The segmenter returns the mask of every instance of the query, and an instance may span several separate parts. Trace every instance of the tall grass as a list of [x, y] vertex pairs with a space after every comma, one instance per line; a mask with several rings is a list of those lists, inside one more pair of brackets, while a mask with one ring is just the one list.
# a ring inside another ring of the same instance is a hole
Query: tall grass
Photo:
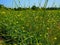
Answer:
[[[19, 7], [20, 4], [20, 0], [18, 0], [18, 2], [19, 4], [17, 4], [16, 0], [14, 0], [16, 6]], [[44, 7], [45, 9], [48, 3], [48, 0], [45, 0]], [[39, 8], [41, 6], [41, 2], [42, 0], [38, 2], [39, 4]], [[28, 0], [29, 4], [29, 9], [30, 7], [30, 1]], [[23, 1], [24, 0], [22, 0], [22, 1]], [[35, 6], [35, 3], [34, 4]], [[25, 5], [24, 6], [25, 8]]]
[[[60, 43], [60, 10], [41, 10], [43, 9], [33, 10], [30, 9], [18, 11], [17, 9], [17, 11], [13, 10], [7, 10], [3, 8], [3, 9], [0, 10], [0, 34], [4, 40], [6, 44], [7, 45], [59, 45]], [[45, 3], [44, 7], [46, 8], [48, 1], [49, 0], [46, 0]], [[16, 2], [15, 0], [16, 5], [18, 6]]]
[[44, 8], [46, 8], [48, 3], [48, 0], [46, 0], [44, 4]]

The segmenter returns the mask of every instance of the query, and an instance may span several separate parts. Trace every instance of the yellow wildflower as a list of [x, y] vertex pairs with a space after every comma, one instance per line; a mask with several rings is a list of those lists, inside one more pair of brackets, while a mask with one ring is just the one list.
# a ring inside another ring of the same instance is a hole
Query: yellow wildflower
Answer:
[[14, 31], [17, 32], [17, 30]]
[[20, 14], [16, 16], [20, 17], [22, 15]]
[[5, 14], [7, 12], [3, 11], [2, 14]]
[[24, 27], [21, 28], [24, 29]]
[[42, 43], [39, 43], [39, 45], [42, 45]]
[[19, 21], [15, 22], [18, 23], [18, 22]]
[[55, 40], [57, 40], [57, 37], [54, 37]]
[[40, 16], [36, 16], [35, 19], [36, 19]]
[[47, 27], [48, 30], [51, 28]]
[[47, 22], [49, 23], [50, 21], [48, 18]]
[[42, 36], [41, 33], [40, 36]]
[[33, 12], [35, 12], [34, 10]]

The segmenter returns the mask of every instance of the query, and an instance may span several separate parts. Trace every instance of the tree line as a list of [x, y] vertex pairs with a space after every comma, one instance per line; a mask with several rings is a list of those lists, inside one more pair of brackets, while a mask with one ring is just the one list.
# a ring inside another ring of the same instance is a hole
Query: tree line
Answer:
[[20, 7], [16, 8], [8, 8], [0, 4], [0, 8], [3, 8], [9, 10], [9, 9], [14, 10], [24, 10], [28, 9], [37, 10], [41, 9], [52, 10], [59, 10], [60, 8], [52, 7], [45, 8], [43, 7], [41, 8], [37, 7], [34, 5], [30, 8], [24, 8]]

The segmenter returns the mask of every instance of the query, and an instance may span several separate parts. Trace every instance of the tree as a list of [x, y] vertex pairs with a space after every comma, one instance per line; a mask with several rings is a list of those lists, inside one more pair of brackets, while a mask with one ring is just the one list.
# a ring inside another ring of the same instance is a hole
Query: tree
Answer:
[[34, 10], [39, 9], [39, 7], [37, 7], [34, 5], [30, 8]]
[[0, 4], [0, 8], [4, 7], [4, 6]]

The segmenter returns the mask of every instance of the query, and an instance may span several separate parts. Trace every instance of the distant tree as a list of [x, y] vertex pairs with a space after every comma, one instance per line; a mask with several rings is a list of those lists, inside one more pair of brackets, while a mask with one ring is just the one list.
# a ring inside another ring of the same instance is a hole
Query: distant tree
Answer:
[[31, 9], [35, 10], [36, 8], [35, 4], [34, 7], [33, 5]]
[[39, 7], [37, 7], [34, 5], [30, 8], [34, 10], [39, 9]]
[[0, 8], [4, 7], [1, 3], [0, 5]]

